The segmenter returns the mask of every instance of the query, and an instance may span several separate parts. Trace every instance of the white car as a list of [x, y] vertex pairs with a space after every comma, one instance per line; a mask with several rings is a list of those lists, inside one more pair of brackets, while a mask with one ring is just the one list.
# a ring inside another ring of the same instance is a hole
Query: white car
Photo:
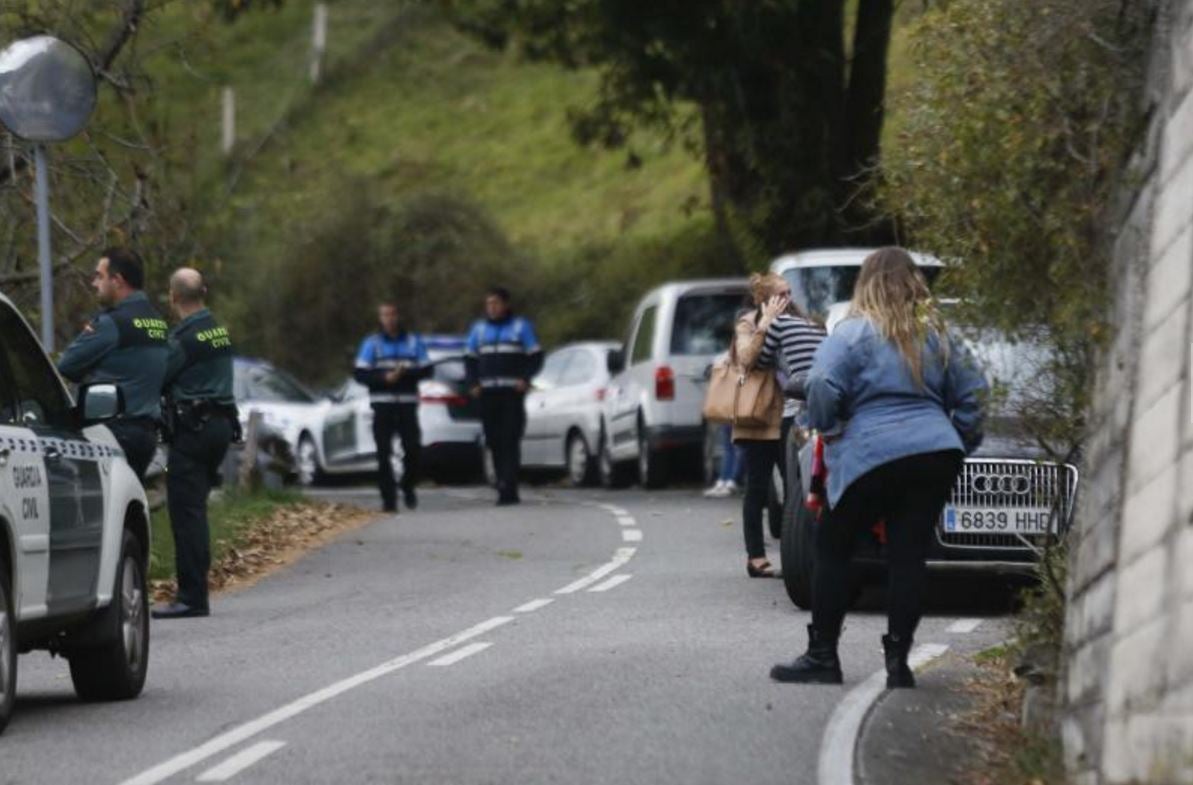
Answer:
[[248, 418], [254, 412], [260, 412], [264, 427], [281, 438], [287, 445], [294, 462], [293, 473], [302, 485], [312, 484], [320, 476], [321, 468], [318, 456], [322, 454], [322, 442], [325, 420], [331, 407], [331, 401], [317, 396], [288, 374], [263, 360], [237, 357], [234, 362], [234, 392], [242, 427], [247, 427]]
[[[807, 315], [827, 321], [830, 329], [845, 312], [840, 305], [850, 300], [864, 260], [876, 249], [847, 248], [812, 250], [780, 256], [771, 263], [770, 270], [783, 276], [791, 286], [793, 302]], [[931, 285], [944, 268], [943, 262], [931, 255], [913, 252], [911, 255]]]
[[577, 487], [592, 484], [597, 478], [597, 450], [601, 443], [601, 414], [609, 382], [608, 357], [619, 348], [615, 342], [586, 342], [566, 345], [546, 355], [541, 373], [533, 380], [532, 388], [526, 397], [527, 423], [522, 445], [522, 466], [534, 469], [565, 469], [570, 482]]
[[702, 412], [709, 368], [715, 357], [729, 347], [737, 314], [743, 309], [748, 289], [747, 280], [730, 278], [673, 282], [655, 289], [642, 298], [631, 320], [624, 348], [610, 355], [609, 369], [613, 375], [605, 398], [602, 415], [602, 445], [599, 464], [602, 483], [611, 488], [627, 483], [635, 465], [642, 485], [656, 488], [666, 482], [670, 467], [686, 457], [696, 467], [707, 440]]
[[13, 710], [17, 677], [17, 654], [41, 648], [68, 659], [75, 692], [85, 700], [118, 700], [136, 697], [144, 687], [149, 653], [148, 596], [146, 581], [151, 538], [145, 493], [110, 431], [101, 423], [120, 415], [124, 401], [115, 385], [83, 386], [78, 407], [21, 315], [7, 298], [0, 294], [0, 731], [7, 725]]
[[[419, 382], [419, 423], [422, 436], [422, 468], [427, 476], [440, 481], [479, 474], [482, 464], [482, 433], [478, 404], [467, 394], [463, 356], [466, 339], [455, 336], [426, 336], [424, 340], [433, 366], [432, 376]], [[370, 472], [376, 469], [376, 448], [372, 430], [373, 416], [367, 388], [349, 378], [332, 395], [333, 404], [326, 413], [318, 453], [311, 457], [318, 461], [318, 474]], [[399, 441], [395, 436], [393, 453], [395, 476], [400, 477], [402, 449]]]

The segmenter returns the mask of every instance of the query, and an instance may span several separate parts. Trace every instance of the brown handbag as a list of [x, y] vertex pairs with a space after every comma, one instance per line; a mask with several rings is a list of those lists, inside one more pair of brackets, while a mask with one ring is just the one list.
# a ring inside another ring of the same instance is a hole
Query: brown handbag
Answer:
[[713, 366], [710, 376], [703, 411], [705, 420], [715, 423], [726, 423], [745, 428], [764, 428], [774, 423], [776, 409], [781, 407], [781, 396], [775, 373], [770, 369], [744, 370], [736, 361], [736, 342], [731, 345], [728, 359]]

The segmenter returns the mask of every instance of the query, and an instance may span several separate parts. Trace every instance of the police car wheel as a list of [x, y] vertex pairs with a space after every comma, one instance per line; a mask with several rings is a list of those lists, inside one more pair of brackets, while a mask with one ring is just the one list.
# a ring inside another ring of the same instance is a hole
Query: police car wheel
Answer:
[[794, 494], [788, 494], [780, 545], [781, 571], [785, 589], [792, 602], [801, 609], [811, 609], [812, 579], [814, 564], [815, 520], [813, 515], [805, 506], [800, 498]]
[[11, 716], [15, 700], [17, 669], [15, 630], [13, 615], [12, 594], [10, 590], [9, 575], [2, 560], [0, 562], [0, 733], [4, 730]]
[[123, 546], [111, 605], [102, 611], [107, 641], [98, 647], [77, 649], [69, 654], [71, 677], [77, 694], [81, 699], [91, 701], [128, 700], [140, 694], [146, 678], [149, 652], [149, 616], [148, 595], [143, 567], [144, 560], [140, 543], [130, 531], [124, 531]]
[[308, 435], [304, 434], [300, 439], [296, 459], [296, 473], [299, 484], [304, 487], [312, 486], [322, 479], [322, 473], [319, 465], [318, 452], [313, 439]]
[[569, 482], [575, 487], [584, 487], [592, 484], [595, 466], [595, 462], [584, 436], [578, 432], [570, 435], [567, 442], [566, 451], [567, 470]]

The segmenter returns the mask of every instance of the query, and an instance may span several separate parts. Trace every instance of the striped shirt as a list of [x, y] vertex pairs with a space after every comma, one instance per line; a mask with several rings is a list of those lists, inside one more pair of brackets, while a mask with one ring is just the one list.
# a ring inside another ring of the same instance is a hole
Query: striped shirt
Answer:
[[[810, 371], [815, 351], [826, 336], [824, 328], [803, 318], [783, 314], [773, 321], [768, 330], [759, 358], [759, 365], [763, 367], [775, 367], [787, 378]], [[799, 403], [788, 398], [785, 402], [784, 417], [794, 416]]]

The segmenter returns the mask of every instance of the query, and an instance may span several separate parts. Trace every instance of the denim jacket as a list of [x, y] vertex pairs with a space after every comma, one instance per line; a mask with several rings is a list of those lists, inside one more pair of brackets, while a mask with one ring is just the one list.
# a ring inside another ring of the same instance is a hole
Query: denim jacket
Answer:
[[817, 350], [807, 383], [809, 425], [830, 436], [826, 446], [829, 502], [834, 508], [850, 484], [876, 467], [909, 455], [954, 449], [972, 453], [982, 441], [981, 400], [987, 389], [986, 379], [960, 338], [949, 335], [948, 364], [942, 363], [939, 337], [930, 332], [923, 354], [923, 386], [917, 385], [896, 345], [882, 337], [875, 325], [865, 317], [852, 317], [842, 321]]

